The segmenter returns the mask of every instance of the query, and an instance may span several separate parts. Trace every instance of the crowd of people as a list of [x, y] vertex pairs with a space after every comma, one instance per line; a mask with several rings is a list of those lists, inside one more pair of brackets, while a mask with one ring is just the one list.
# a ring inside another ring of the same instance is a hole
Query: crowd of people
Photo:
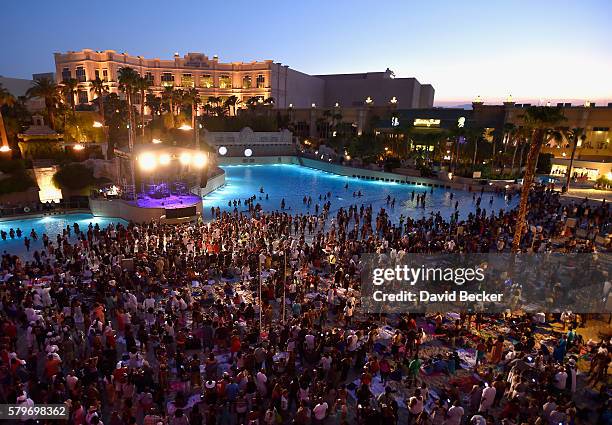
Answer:
[[[504, 314], [398, 314], [382, 316], [360, 312], [360, 254], [388, 252], [501, 252], [509, 250], [517, 211], [485, 212], [479, 207], [464, 220], [443, 218], [438, 212], [420, 220], [402, 216], [398, 222], [391, 222], [386, 210], [358, 204], [332, 211], [332, 197], [325, 196], [323, 206], [312, 213], [264, 212], [255, 195], [241, 202], [249, 212], [212, 210], [212, 221], [174, 225], [153, 222], [108, 226], [68, 227], [61, 235], [45, 235], [31, 243], [32, 260], [6, 251], [1, 258], [0, 293], [0, 403], [24, 405], [67, 404], [69, 417], [64, 421], [74, 425], [321, 424], [548, 424], [611, 423], [607, 373], [612, 354], [609, 334], [587, 340], [579, 333], [587, 317], [579, 314], [547, 315], [544, 321], [517, 311]], [[533, 191], [523, 249], [538, 252], [590, 252], [607, 249], [595, 243], [595, 237], [606, 232], [612, 219], [608, 204], [564, 203], [555, 192], [542, 188]]]

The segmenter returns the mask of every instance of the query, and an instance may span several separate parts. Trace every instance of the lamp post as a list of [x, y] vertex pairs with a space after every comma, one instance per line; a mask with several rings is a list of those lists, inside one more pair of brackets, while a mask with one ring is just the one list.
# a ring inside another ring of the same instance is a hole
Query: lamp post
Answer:
[[[180, 130], [187, 131], [193, 130], [195, 135], [195, 140], [196, 156], [199, 156], [200, 146], [199, 131], [202, 127], [200, 123], [198, 123], [196, 118], [196, 126], [195, 128], [187, 124], [182, 124], [179, 128]], [[196, 178], [197, 190], [197, 194], [200, 198], [202, 197], [201, 184], [201, 175], [202, 169], [197, 172]]]
[[262, 263], [266, 260], [266, 256], [263, 252], [259, 255], [258, 259], [259, 271], [259, 332], [261, 337], [262, 327], [263, 312], [262, 291]]
[[287, 273], [287, 259], [288, 251], [287, 247], [284, 247], [284, 273], [282, 282], [283, 282], [282, 308], [282, 324], [285, 325], [286, 317], [286, 295]]

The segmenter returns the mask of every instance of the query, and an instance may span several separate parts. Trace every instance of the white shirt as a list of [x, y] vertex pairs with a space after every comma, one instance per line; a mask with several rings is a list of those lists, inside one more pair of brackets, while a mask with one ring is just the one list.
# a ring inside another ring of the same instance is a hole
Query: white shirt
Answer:
[[309, 349], [313, 349], [314, 347], [315, 340], [315, 336], [311, 334], [307, 334], [305, 337], [305, 341]]
[[313, 412], [316, 420], [322, 420], [325, 418], [327, 409], [328, 409], [328, 404], [325, 402], [318, 404], [314, 407]]
[[565, 371], [561, 371], [556, 374], [555, 375], [555, 388], [560, 389], [565, 389], [566, 385], [566, 381], [568, 376], [566, 372]]
[[447, 423], [447, 425], [460, 425], [462, 417], [463, 417], [464, 413], [464, 409], [460, 406], [453, 406], [448, 410], [447, 414], [448, 418]]
[[471, 418], [470, 422], [471, 424], [476, 425], [487, 425], [486, 419], [483, 416], [479, 415], [475, 415]]
[[496, 392], [496, 391], [495, 387], [494, 387], [488, 386], [490, 387], [485, 387], [482, 392], [481, 401], [481, 410], [489, 408], [493, 403], [495, 398]]
[[423, 412], [424, 403], [423, 398], [422, 396], [416, 397], [414, 396], [409, 399], [409, 403], [408, 404], [410, 413], [414, 415], [418, 415]]

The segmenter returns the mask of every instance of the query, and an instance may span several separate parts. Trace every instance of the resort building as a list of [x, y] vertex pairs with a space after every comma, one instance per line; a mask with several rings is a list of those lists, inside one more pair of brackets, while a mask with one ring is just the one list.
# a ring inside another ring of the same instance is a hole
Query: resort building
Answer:
[[396, 78], [393, 72], [388, 69], [384, 72], [331, 75], [308, 75], [271, 60], [223, 63], [216, 55], [211, 58], [201, 53], [189, 53], [181, 57], [177, 52], [170, 60], [144, 58], [110, 50], [98, 51], [85, 49], [75, 52], [55, 53], [56, 79], [58, 83], [71, 79], [78, 80], [77, 104], [91, 103], [95, 96], [89, 89], [90, 81], [98, 78], [107, 82], [110, 92], [119, 92], [118, 74], [121, 67], [131, 67], [150, 81], [150, 91], [159, 94], [169, 86], [186, 89], [197, 88], [203, 100], [212, 96], [224, 99], [235, 95], [240, 103], [255, 97], [263, 101], [272, 98], [274, 108], [291, 108], [329, 107], [339, 104], [347, 106], [396, 104], [405, 108], [428, 107], [433, 106], [434, 90], [430, 84], [422, 85], [414, 78]]
[[[434, 134], [456, 128], [460, 122], [467, 127], [475, 127], [484, 129], [490, 142], [495, 140], [498, 147], [512, 142], [505, 129], [507, 123], [519, 128], [523, 123], [523, 116], [530, 104], [518, 104], [510, 100], [500, 104], [485, 105], [480, 99], [472, 103], [472, 109], [448, 108], [394, 109], [380, 110], [375, 114], [379, 118], [370, 130], [390, 140], [406, 138], [401, 128], [412, 127], [413, 132]], [[576, 149], [572, 174], [590, 180], [595, 180], [599, 177], [612, 172], [612, 104], [598, 106], [588, 102], [583, 105], [574, 105], [567, 103], [555, 105], [561, 108], [566, 120], [560, 124], [554, 137], [549, 137], [542, 149], [542, 154], [553, 154], [551, 174], [561, 176], [565, 175], [570, 160], [574, 142], [568, 139], [569, 130], [576, 129], [582, 130]], [[417, 143], [412, 149], [423, 149]]]
[[[612, 103], [605, 106], [598, 106], [586, 101], [584, 105], [573, 105], [564, 103], [555, 105], [561, 108], [566, 120], [559, 125], [558, 137], [549, 137], [542, 149], [542, 154], [553, 154], [551, 175], [565, 176], [569, 164], [574, 144], [573, 140], [568, 139], [568, 130], [580, 128], [582, 136], [578, 139], [571, 175], [588, 180], [594, 180], [603, 175], [608, 175], [612, 170], [612, 146], [610, 142], [612, 137]], [[475, 117], [491, 115], [494, 110], [499, 121], [503, 118], [503, 123], [510, 123], [516, 126], [522, 125], [525, 108], [531, 106], [508, 101], [501, 105], [484, 105], [478, 102], [474, 103], [474, 113]]]

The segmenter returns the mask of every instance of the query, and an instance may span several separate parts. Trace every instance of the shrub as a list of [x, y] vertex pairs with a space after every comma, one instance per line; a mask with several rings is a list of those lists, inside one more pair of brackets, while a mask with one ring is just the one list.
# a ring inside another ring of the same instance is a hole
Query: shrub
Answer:
[[0, 180], [0, 195], [17, 192], [22, 192], [36, 185], [31, 176], [24, 170], [21, 170], [16, 172], [8, 177]]
[[63, 166], [57, 171], [53, 177], [53, 181], [58, 187], [73, 190], [81, 190], [93, 185], [96, 184], [96, 180], [91, 169], [79, 163], [74, 163]]

